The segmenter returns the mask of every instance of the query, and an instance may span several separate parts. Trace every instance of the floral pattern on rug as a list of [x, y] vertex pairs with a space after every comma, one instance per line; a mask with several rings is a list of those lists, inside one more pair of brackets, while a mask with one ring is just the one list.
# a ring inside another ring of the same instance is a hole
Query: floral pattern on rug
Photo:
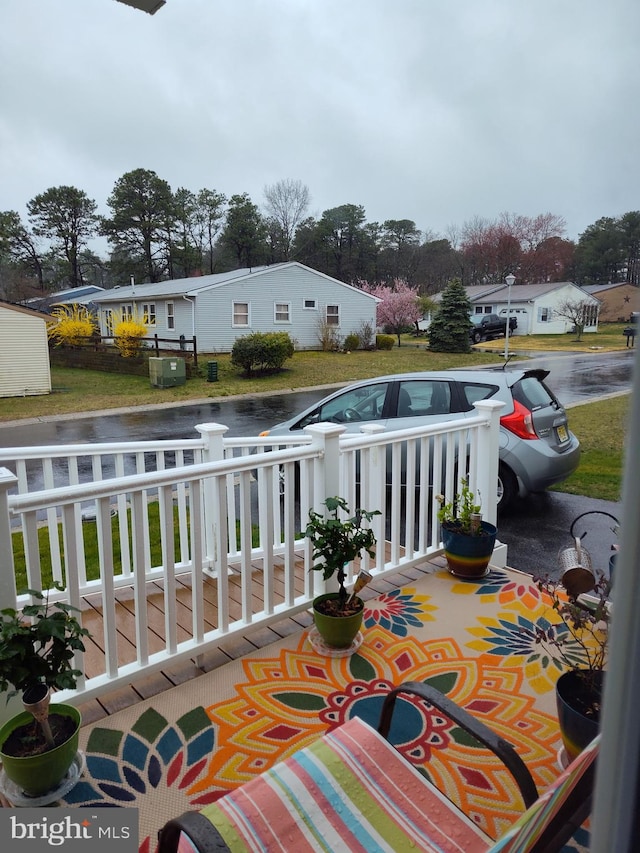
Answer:
[[437, 606], [429, 604], [430, 597], [416, 594], [415, 588], [403, 588], [384, 593], [366, 603], [363, 618], [364, 627], [368, 629], [378, 625], [388, 630], [393, 634], [400, 637], [406, 637], [410, 628], [419, 628], [425, 621], [435, 621], [433, 614], [438, 610]]
[[[221, 796], [220, 790], [209, 790], [196, 797], [189, 793], [195, 783], [205, 772], [211, 754], [215, 747], [215, 732], [210, 720], [202, 707], [196, 707], [172, 724], [153, 709], [148, 709], [141, 714], [130, 731], [122, 731], [96, 726], [91, 731], [85, 751], [87, 772], [63, 800], [65, 804], [87, 807], [141, 807], [145, 799], [152, 794], [156, 809], [162, 813], [161, 800], [170, 792], [166, 814], [173, 814], [176, 807], [176, 792], [182, 792], [183, 806], [182, 811], [203, 806]], [[142, 840], [139, 850], [143, 853], [155, 849], [155, 839], [148, 836]]]
[[[148, 705], [124, 732], [101, 724], [90, 729], [85, 751], [88, 771], [64, 800], [68, 805], [106, 807], [139, 806], [142, 813], [151, 796], [156, 814], [171, 816], [212, 802], [356, 714], [376, 726], [382, 705], [392, 686], [410, 680], [430, 683], [472, 714], [484, 720], [499, 736], [519, 743], [519, 751], [541, 791], [557, 776], [556, 756], [560, 741], [556, 718], [543, 698], [554, 680], [552, 668], [536, 648], [534, 631], [553, 615], [536, 586], [505, 571], [492, 569], [487, 576], [474, 582], [455, 579], [448, 586], [450, 598], [419, 594], [413, 586], [391, 591], [367, 602], [364, 617], [366, 642], [350, 657], [326, 657], [314, 651], [306, 631], [294, 641], [235, 662], [231, 684], [220, 691], [213, 687], [214, 704], [194, 708], [173, 722]], [[522, 801], [507, 771], [457, 726], [433, 709], [424, 714], [424, 702], [416, 697], [403, 699], [403, 718], [393, 720], [390, 738], [400, 751], [491, 836], [498, 837], [522, 810]], [[456, 637], [448, 635], [447, 612], [452, 606], [463, 614]], [[156, 827], [144, 829], [139, 853], [153, 853]], [[436, 573], [440, 584], [449, 573]]]
[[[508, 740], [516, 727], [522, 755], [542, 788], [551, 781], [559, 740], [556, 720], [536, 709], [534, 697], [526, 696], [521, 668], [496, 666], [488, 657], [467, 657], [455, 641], [449, 637], [424, 643], [412, 636], [401, 639], [379, 626], [367, 630], [367, 642], [350, 658], [319, 657], [304, 635], [296, 650], [282, 649], [278, 657], [242, 661], [246, 681], [236, 684], [237, 699], [219, 702], [206, 709], [217, 730], [219, 745], [205, 775], [196, 780], [191, 790], [193, 795], [212, 787], [234, 788], [355, 714], [377, 726], [381, 706], [392, 685], [411, 679], [431, 683], [473, 714], [483, 716], [496, 732]], [[420, 699], [412, 698], [403, 709], [402, 723], [393, 723], [390, 737], [400, 751], [491, 835], [496, 836], [522, 811], [522, 802], [503, 766], [456, 726], [437, 712], [419, 713]]]

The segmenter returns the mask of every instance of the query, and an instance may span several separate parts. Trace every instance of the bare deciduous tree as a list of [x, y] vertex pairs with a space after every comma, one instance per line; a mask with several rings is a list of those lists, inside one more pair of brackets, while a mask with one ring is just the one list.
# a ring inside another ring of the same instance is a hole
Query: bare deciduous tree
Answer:
[[598, 309], [596, 305], [585, 300], [576, 300], [566, 299], [558, 304], [555, 308], [553, 313], [557, 317], [565, 319], [569, 321], [573, 324], [575, 331], [577, 340], [580, 342], [585, 326], [594, 324], [597, 319]]
[[280, 234], [281, 251], [283, 260], [289, 260], [294, 235], [297, 227], [304, 217], [310, 202], [309, 188], [299, 180], [289, 179], [283, 179], [270, 186], [265, 186], [264, 191], [266, 202], [266, 211], [269, 218], [274, 221]]

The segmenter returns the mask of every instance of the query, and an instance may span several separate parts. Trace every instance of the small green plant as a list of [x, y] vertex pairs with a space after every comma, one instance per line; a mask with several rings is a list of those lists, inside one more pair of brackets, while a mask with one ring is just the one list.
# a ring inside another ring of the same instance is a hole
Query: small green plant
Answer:
[[36, 590], [25, 590], [38, 602], [24, 607], [22, 612], [7, 607], [0, 612], [0, 692], [8, 692], [7, 699], [39, 683], [59, 689], [74, 689], [81, 671], [72, 668], [72, 659], [75, 652], [86, 650], [82, 638], [89, 636], [89, 632], [72, 613], [78, 609], [64, 602], [49, 603], [48, 595]]
[[481, 512], [481, 505], [475, 502], [475, 494], [470, 491], [468, 478], [461, 478], [461, 486], [460, 491], [451, 502], [445, 502], [444, 495], [437, 495], [436, 500], [441, 504], [437, 516], [441, 525], [446, 525], [468, 535], [476, 535], [480, 533]]
[[395, 344], [395, 339], [393, 335], [383, 334], [377, 334], [375, 340], [376, 350], [392, 350]]
[[340, 609], [343, 610], [347, 602], [346, 579], [345, 566], [365, 551], [373, 558], [375, 554], [374, 547], [376, 543], [374, 531], [370, 528], [363, 526], [363, 522], [369, 523], [380, 511], [368, 511], [358, 508], [352, 516], [345, 500], [339, 496], [325, 499], [324, 504], [329, 514], [327, 517], [313, 510], [309, 510], [309, 520], [304, 535], [311, 540], [313, 560], [321, 561], [312, 566], [312, 570], [322, 571], [324, 580], [329, 580], [335, 573], [339, 586], [339, 597]]
[[350, 333], [345, 337], [344, 344], [344, 350], [347, 352], [358, 350], [360, 347], [360, 339], [357, 333]]
[[536, 584], [562, 621], [545, 627], [539, 624], [536, 628], [536, 640], [549, 654], [557, 667], [577, 671], [590, 692], [594, 692], [599, 672], [604, 669], [607, 659], [607, 651], [611, 613], [609, 597], [611, 582], [599, 571], [591, 594], [574, 596], [568, 595], [560, 582], [551, 580], [548, 576], [536, 579]]

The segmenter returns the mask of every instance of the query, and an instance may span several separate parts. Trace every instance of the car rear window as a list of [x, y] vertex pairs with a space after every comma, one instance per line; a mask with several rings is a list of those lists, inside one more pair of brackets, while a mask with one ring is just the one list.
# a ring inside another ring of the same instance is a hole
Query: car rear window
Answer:
[[554, 395], [538, 377], [529, 376], [521, 379], [512, 387], [512, 391], [513, 397], [532, 411], [552, 405], [557, 406], [558, 402]]
[[470, 383], [460, 383], [462, 389], [463, 395], [469, 410], [473, 408], [473, 404], [478, 401], [490, 398], [498, 391], [498, 386], [494, 385]]

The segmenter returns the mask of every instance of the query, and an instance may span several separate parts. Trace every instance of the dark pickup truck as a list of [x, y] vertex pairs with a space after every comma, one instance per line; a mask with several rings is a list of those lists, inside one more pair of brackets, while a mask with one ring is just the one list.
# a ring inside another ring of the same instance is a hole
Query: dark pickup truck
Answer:
[[[506, 315], [503, 317], [496, 314], [478, 314], [471, 317], [473, 325], [470, 331], [470, 336], [473, 343], [479, 343], [484, 340], [489, 340], [499, 337], [504, 337], [506, 332]], [[517, 327], [517, 319], [511, 316], [509, 320], [510, 336]]]
[[[473, 324], [469, 332], [469, 336], [474, 344], [478, 344], [482, 341], [489, 341], [495, 338], [504, 338], [507, 327], [507, 316], [501, 317], [497, 314], [474, 314], [471, 320]], [[515, 317], [509, 317], [509, 334], [512, 335], [514, 330], [518, 328], [518, 322]]]

